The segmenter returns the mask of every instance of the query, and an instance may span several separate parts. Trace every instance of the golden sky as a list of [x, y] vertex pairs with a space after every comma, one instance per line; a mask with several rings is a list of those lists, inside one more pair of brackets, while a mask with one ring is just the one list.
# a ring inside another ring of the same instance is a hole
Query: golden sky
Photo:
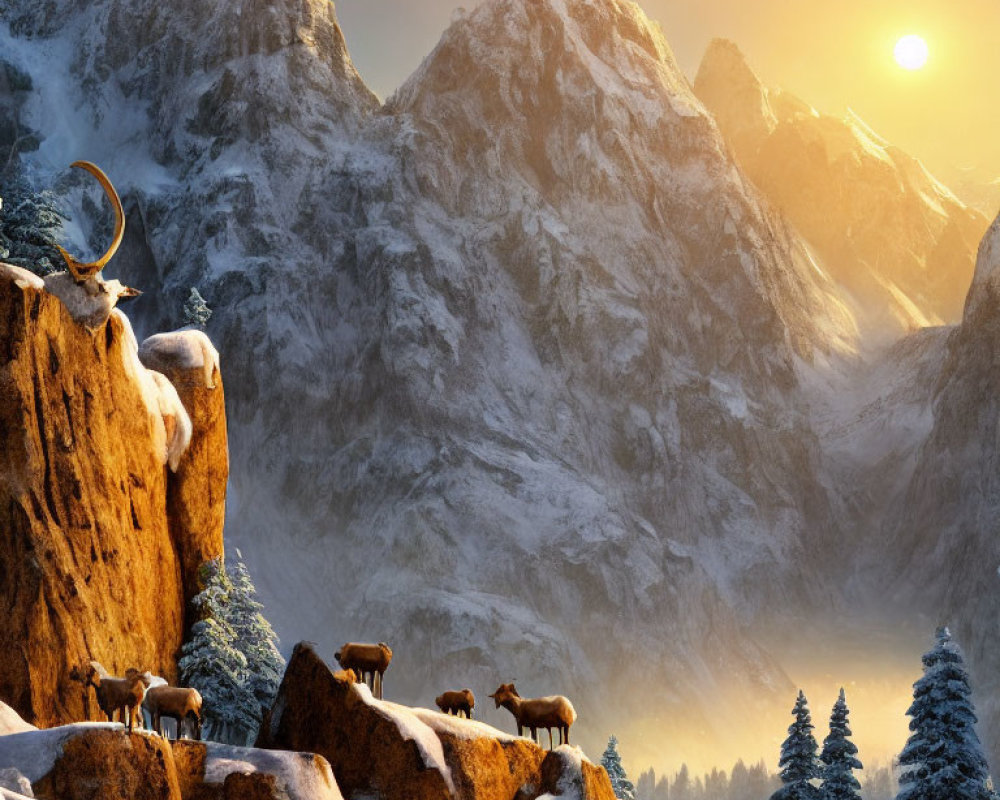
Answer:
[[[708, 42], [717, 35], [735, 40], [766, 84], [786, 88], [822, 111], [839, 115], [851, 106], [880, 134], [922, 160], [953, 189], [967, 174], [980, 186], [1000, 177], [1000, 0], [643, 0], [638, 4], [662, 26], [680, 65], [692, 80]], [[448, 0], [337, 0], [336, 8], [358, 69], [375, 92], [385, 98], [413, 71], [434, 46], [458, 6], [471, 9], [479, 3]], [[924, 69], [910, 73], [896, 66], [891, 53], [898, 38], [909, 33], [921, 34], [930, 46], [930, 60]]]

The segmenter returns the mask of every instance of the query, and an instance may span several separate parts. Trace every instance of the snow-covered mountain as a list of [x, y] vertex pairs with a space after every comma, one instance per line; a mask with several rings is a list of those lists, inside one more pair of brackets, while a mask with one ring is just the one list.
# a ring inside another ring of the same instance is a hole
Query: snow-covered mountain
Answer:
[[[321, 0], [0, 1], [0, 52], [37, 87], [21, 114], [41, 144], [26, 160], [36, 182], [55, 184], [81, 208], [73, 247], [99, 246], [107, 232], [89, 187], [56, 174], [77, 157], [100, 162], [123, 192], [128, 213], [126, 242], [109, 271], [147, 293], [132, 306], [140, 334], [179, 325], [190, 286], [197, 286], [214, 311], [208, 330], [222, 351], [230, 426], [231, 476], [227, 539], [242, 548], [284, 644], [313, 639], [328, 656], [346, 639], [387, 640], [396, 652], [386, 692], [425, 705], [443, 688], [467, 684], [484, 693], [515, 676], [522, 693], [575, 693], [584, 743], [593, 749], [637, 714], [665, 719], [663, 744], [728, 743], [792, 690], [777, 657], [760, 646], [756, 632], [841, 605], [841, 534], [858, 516], [837, 483], [847, 467], [829, 453], [837, 410], [820, 419], [818, 393], [830, 364], [850, 363], [859, 346], [857, 325], [839, 284], [736, 166], [716, 124], [678, 69], [659, 28], [624, 0], [492, 0], [456, 20], [416, 73], [382, 108], [354, 71], [331, 4]], [[926, 427], [922, 394], [900, 392]], [[609, 682], [644, 691], [607, 693]], [[916, 448], [908, 432], [897, 446]]]
[[848, 291], [867, 338], [893, 339], [915, 328], [958, 322], [972, 275], [976, 248], [989, 223], [986, 216], [963, 203], [911, 156], [884, 140], [851, 110], [843, 119], [821, 113], [790, 93], [764, 87], [734, 43], [718, 39], [709, 44], [693, 88], [715, 116], [726, 139], [751, 178], [806, 239], [835, 279]]

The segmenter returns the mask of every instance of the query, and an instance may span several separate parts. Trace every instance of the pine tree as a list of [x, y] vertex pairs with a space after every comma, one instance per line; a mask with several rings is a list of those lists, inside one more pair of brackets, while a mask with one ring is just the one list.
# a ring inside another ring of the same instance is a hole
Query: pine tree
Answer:
[[203, 564], [200, 577], [203, 589], [192, 601], [201, 619], [192, 626], [192, 638], [182, 647], [182, 657], [178, 663], [183, 684], [197, 689], [203, 697], [203, 719], [206, 737], [219, 741], [244, 742], [253, 728], [254, 720], [246, 711], [244, 685], [246, 681], [247, 659], [235, 646], [236, 634], [229, 620], [229, 610], [233, 588], [220, 558]]
[[782, 787], [771, 795], [771, 800], [819, 800], [819, 790], [810, 782], [819, 776], [818, 761], [816, 754], [817, 744], [812, 732], [813, 728], [805, 694], [800, 690], [792, 713], [796, 718], [788, 730], [788, 736], [782, 745], [780, 760]]
[[42, 276], [64, 267], [64, 263], [53, 243], [61, 231], [65, 216], [59, 211], [55, 197], [50, 191], [34, 192], [23, 175], [18, 162], [14, 160], [0, 176], [0, 260], [26, 269]]
[[853, 769], [863, 769], [861, 762], [856, 758], [857, 748], [849, 738], [852, 734], [848, 724], [849, 711], [843, 687], [832, 711], [830, 721], [830, 731], [824, 742], [820, 760], [823, 765], [821, 772], [823, 782], [821, 788], [823, 800], [861, 800], [859, 793], [860, 784], [853, 774]]
[[902, 769], [899, 779], [900, 789], [896, 800], [990, 800], [990, 792], [987, 786], [988, 766], [974, 726], [976, 718], [971, 697], [971, 689], [960, 648], [952, 641], [948, 628], [938, 628], [935, 646], [923, 656], [924, 674], [914, 685], [914, 700], [907, 712], [911, 719], [909, 727], [912, 732], [898, 760]]
[[183, 316], [184, 324], [200, 328], [204, 328], [212, 315], [212, 311], [196, 287], [191, 287], [189, 296], [183, 308]]
[[246, 713], [255, 720], [254, 731], [258, 729], [265, 709], [269, 709], [273, 705], [284, 672], [285, 662], [277, 648], [278, 638], [270, 624], [262, 614], [263, 606], [257, 599], [257, 593], [239, 550], [236, 550], [237, 559], [230, 569], [232, 588], [228, 619], [234, 631], [236, 648], [244, 655], [247, 664], [246, 701], [252, 701], [252, 706]]
[[641, 773], [635, 785], [635, 792], [637, 800], [653, 800], [656, 783], [655, 770], [651, 767]]
[[692, 788], [689, 771], [687, 764], [683, 762], [670, 787], [670, 797], [674, 800], [692, 800]]
[[622, 764], [620, 755], [617, 750], [618, 739], [611, 734], [607, 747], [602, 756], [601, 763], [608, 773], [615, 796], [620, 800], [636, 800], [634, 784], [629, 780]]

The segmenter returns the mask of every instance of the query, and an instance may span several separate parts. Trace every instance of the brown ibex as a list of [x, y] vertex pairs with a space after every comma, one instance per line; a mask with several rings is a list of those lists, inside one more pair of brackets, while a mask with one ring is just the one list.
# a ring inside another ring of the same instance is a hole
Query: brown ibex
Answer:
[[475, 706], [475, 697], [471, 690], [467, 689], [457, 691], [448, 691], [439, 696], [435, 699], [435, 703], [443, 713], [453, 713], [458, 716], [462, 716], [463, 712], [467, 718], [472, 719], [472, 710]]
[[376, 644], [356, 643], [345, 643], [340, 650], [335, 653], [335, 658], [343, 669], [354, 671], [359, 682], [368, 683], [369, 676], [371, 681], [370, 686], [373, 696], [382, 699], [382, 678], [392, 659], [392, 650], [386, 643], [380, 642]]
[[201, 740], [201, 718], [202, 698], [199, 692], [192, 688], [184, 688], [165, 685], [157, 685], [148, 689], [142, 706], [151, 714], [152, 730], [164, 737], [162, 718], [173, 718], [177, 724], [177, 739], [181, 738], [184, 722], [190, 723], [191, 734], [195, 740]]
[[126, 729], [131, 732], [136, 719], [141, 729], [142, 719], [140, 709], [147, 687], [146, 678], [133, 668], [128, 669], [124, 678], [111, 677], [99, 662], [92, 660], [83, 685], [94, 687], [100, 707], [110, 722], [114, 721], [114, 713], [119, 711], [122, 722], [126, 725]]
[[577, 716], [572, 704], [566, 697], [557, 695], [533, 699], [524, 699], [520, 697], [513, 683], [501, 685], [490, 697], [494, 699], [498, 709], [501, 705], [514, 715], [518, 729], [518, 736], [523, 735], [523, 728], [529, 728], [532, 739], [537, 740], [537, 730], [543, 728], [548, 730], [551, 750], [553, 745], [552, 728], [558, 728], [560, 736], [560, 744], [569, 744], [569, 729]]

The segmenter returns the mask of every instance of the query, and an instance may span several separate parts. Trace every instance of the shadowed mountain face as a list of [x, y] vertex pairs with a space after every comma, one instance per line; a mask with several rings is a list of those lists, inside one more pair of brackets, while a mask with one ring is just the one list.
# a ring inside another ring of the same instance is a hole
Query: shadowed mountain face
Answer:
[[[516, 676], [522, 694], [571, 693], [592, 727], [579, 733], [590, 750], [603, 746], [606, 731], [638, 713], [670, 715], [662, 748], [698, 737], [724, 747], [792, 688], [775, 657], [758, 645], [755, 631], [840, 606], [842, 500], [828, 473], [803, 379], [857, 348], [857, 326], [837, 287], [731, 160], [717, 127], [676, 67], [661, 33], [633, 4], [611, 0], [496, 0], [457, 20], [411, 79], [381, 109], [353, 70], [330, 4], [324, 2], [8, 3], [13, 34], [0, 41], [41, 88], [25, 112], [43, 139], [29, 165], [42, 176], [88, 150], [124, 191], [129, 217], [126, 243], [115, 265], [123, 280], [147, 292], [133, 307], [141, 330], [176, 326], [190, 287], [196, 285], [214, 310], [209, 329], [225, 364], [232, 459], [228, 537], [246, 553], [269, 612], [286, 643], [311, 638], [329, 655], [346, 639], [387, 640], [396, 653], [386, 692], [409, 702], [427, 703], [445, 686], [489, 689]], [[42, 60], [39, 51], [58, 52], [52, 36], [82, 42], [67, 62]], [[603, 690], [610, 680], [646, 690], [618, 697]], [[61, 189], [78, 201], [84, 190], [68, 182]]]
[[852, 112], [842, 119], [822, 114], [789, 93], [764, 88], [734, 43], [715, 39], [706, 53], [695, 82], [695, 92], [715, 116], [724, 136], [747, 173], [769, 199], [797, 227], [834, 278], [851, 295], [866, 337], [892, 338], [919, 327], [958, 321], [972, 275], [976, 247], [989, 222], [981, 213], [964, 205], [916, 160], [879, 137]]

